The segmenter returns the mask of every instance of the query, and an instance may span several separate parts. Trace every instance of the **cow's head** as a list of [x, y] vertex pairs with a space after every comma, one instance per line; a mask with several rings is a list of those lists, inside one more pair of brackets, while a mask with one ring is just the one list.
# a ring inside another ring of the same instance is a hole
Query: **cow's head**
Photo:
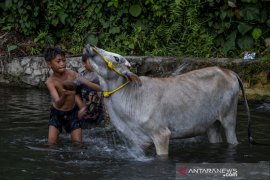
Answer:
[[90, 62], [90, 63], [93, 68], [98, 74], [100, 76], [105, 80], [109, 80], [118, 79], [120, 75], [121, 76], [125, 77], [131, 81], [135, 82], [137, 84], [141, 84], [140, 80], [137, 75], [136, 75], [129, 70], [130, 64], [124, 57], [118, 54], [106, 51], [102, 49], [95, 47], [91, 45], [87, 44], [84, 49], [84, 54], [88, 55]]

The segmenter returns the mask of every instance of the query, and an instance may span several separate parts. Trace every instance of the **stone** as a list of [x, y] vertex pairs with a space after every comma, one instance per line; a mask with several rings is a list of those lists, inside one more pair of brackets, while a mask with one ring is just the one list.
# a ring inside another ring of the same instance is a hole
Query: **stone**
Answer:
[[25, 74], [30, 75], [31, 75], [33, 71], [30, 67], [26, 68], [25, 73]]
[[40, 67], [38, 62], [33, 62], [30, 64], [30, 68], [31, 67], [35, 70], [39, 69], [39, 67]]
[[7, 70], [8, 74], [15, 76], [19, 76], [24, 73], [24, 70], [20, 63], [18, 59], [15, 59], [11, 62], [13, 63], [8, 63], [7, 66]]
[[270, 37], [264, 39], [265, 43], [265, 46], [268, 47], [270, 46]]
[[26, 75], [21, 77], [22, 82], [23, 82], [30, 85], [35, 86], [37, 86], [39, 83], [38, 79], [34, 79], [36, 78], [32, 76], [28, 76]]
[[21, 62], [21, 66], [29, 65], [29, 63], [31, 59], [32, 58], [26, 57], [24, 57]]
[[36, 76], [42, 75], [42, 74], [41, 70], [38, 69], [33, 71], [33, 75]]

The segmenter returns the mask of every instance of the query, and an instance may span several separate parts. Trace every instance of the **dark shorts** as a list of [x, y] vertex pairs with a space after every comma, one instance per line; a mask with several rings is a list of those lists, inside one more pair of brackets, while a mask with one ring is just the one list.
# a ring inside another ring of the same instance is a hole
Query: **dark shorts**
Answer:
[[76, 129], [81, 128], [81, 123], [78, 119], [78, 110], [79, 110], [77, 106], [75, 106], [72, 110], [68, 111], [62, 111], [58, 110], [53, 107], [51, 107], [51, 110], [50, 117], [48, 125], [51, 125], [55, 127], [61, 132], [63, 127], [67, 133], [71, 133], [72, 131]]

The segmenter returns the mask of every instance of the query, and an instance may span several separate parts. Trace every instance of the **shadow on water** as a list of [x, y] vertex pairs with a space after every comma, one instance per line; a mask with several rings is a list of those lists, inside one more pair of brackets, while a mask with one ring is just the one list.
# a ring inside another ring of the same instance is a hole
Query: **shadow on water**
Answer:
[[[238, 111], [237, 134], [238, 140], [240, 144], [236, 146], [232, 146], [225, 143], [217, 144], [209, 144], [205, 136], [186, 139], [170, 141], [170, 149], [168, 159], [161, 160], [155, 157], [155, 150], [153, 146], [147, 150], [147, 156], [131, 148], [127, 148], [128, 141], [122, 139], [116, 132], [114, 128], [108, 125], [104, 128], [96, 128], [84, 130], [84, 144], [82, 147], [71, 143], [67, 134], [61, 134], [58, 146], [49, 147], [45, 145], [47, 140], [47, 123], [49, 114], [50, 98], [46, 90], [0, 88], [0, 173], [1, 179], [106, 179], [175, 179], [176, 167], [176, 163], [197, 163], [208, 162], [219, 163], [258, 162], [270, 160], [270, 146], [261, 146], [249, 145], [247, 139], [247, 118], [242, 104], [240, 102]], [[270, 136], [270, 103], [251, 104], [252, 128], [254, 138], [260, 142], [269, 142]]]

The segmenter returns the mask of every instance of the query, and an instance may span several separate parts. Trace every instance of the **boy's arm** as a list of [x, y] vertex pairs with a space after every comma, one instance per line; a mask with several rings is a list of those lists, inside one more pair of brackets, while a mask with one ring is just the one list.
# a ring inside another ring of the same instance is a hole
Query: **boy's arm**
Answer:
[[76, 103], [80, 110], [79, 109], [78, 115], [79, 119], [82, 119], [86, 114], [86, 106], [83, 102], [81, 98], [77, 93], [75, 96], [75, 99]]
[[46, 83], [48, 89], [50, 93], [52, 99], [56, 107], [57, 108], [61, 108], [64, 104], [66, 100], [67, 95], [69, 95], [70, 91], [67, 91], [63, 89], [63, 91], [59, 97], [59, 95], [53, 82], [49, 80]]
[[75, 95], [75, 99], [77, 106], [80, 108], [78, 109], [83, 109], [81, 108], [85, 107], [85, 105], [81, 98], [78, 94]]
[[79, 79], [81, 83], [82, 83], [94, 90], [98, 91], [102, 91], [101, 87], [99, 85], [92, 82], [82, 77], [79, 78], [81, 79]]

